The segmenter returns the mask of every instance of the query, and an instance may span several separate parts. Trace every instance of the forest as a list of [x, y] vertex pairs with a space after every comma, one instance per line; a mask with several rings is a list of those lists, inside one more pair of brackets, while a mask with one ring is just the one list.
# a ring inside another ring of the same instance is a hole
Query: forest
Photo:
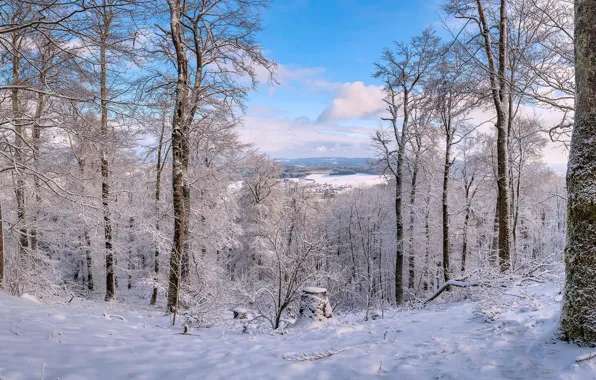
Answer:
[[[79, 305], [117, 311], [102, 315], [131, 320], [123, 311], [135, 310], [162, 318], [162, 328], [189, 335], [241, 322], [242, 335], [275, 337], [299, 327], [301, 319], [349, 319], [365, 324], [396, 318], [397, 327], [385, 328], [384, 342], [399, 339], [400, 319], [412, 312], [429, 313], [443, 305], [474, 302], [483, 318], [496, 320], [506, 306], [527, 301], [534, 313], [541, 310], [527, 288], [553, 285], [554, 339], [573, 343], [574, 372], [579, 379], [596, 374], [596, 360], [575, 357], [596, 344], [596, 70], [596, 2], [584, 0], [444, 0], [437, 3], [441, 25], [421, 28], [416, 36], [389, 44], [370, 64], [370, 78], [382, 87], [383, 112], [370, 129], [368, 170], [382, 174], [384, 183], [322, 192], [312, 182], [285, 177], [282, 163], [241, 138], [247, 106], [258, 85], [279, 86], [278, 65], [259, 42], [267, 0], [0, 0], [0, 308], [22, 314], [12, 297], [29, 298], [64, 311]], [[544, 163], [544, 149], [553, 144], [570, 150], [567, 178]], [[341, 360], [343, 349], [313, 347], [314, 354], [297, 353], [288, 360], [309, 361]], [[12, 350], [0, 342], [0, 378], [30, 378], [2, 363]], [[515, 375], [492, 372], [485, 378], [529, 378], [534, 371]], [[382, 359], [377, 375], [402, 373]], [[545, 110], [558, 116], [556, 126], [548, 123], [539, 115]], [[207, 365], [200, 370], [214, 378], [227, 377]], [[454, 378], [424, 372], [409, 378]], [[97, 378], [99, 374], [78, 372], [81, 378]], [[168, 372], [154, 378], [181, 378]], [[349, 372], [345, 378], [367, 377]]]

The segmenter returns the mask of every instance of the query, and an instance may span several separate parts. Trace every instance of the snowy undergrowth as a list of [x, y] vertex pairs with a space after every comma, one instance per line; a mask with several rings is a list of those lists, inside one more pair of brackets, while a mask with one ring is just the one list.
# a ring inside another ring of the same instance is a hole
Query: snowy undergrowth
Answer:
[[287, 329], [284, 334], [241, 334], [241, 326], [230, 320], [232, 312], [220, 327], [195, 329], [183, 336], [181, 326], [170, 327], [168, 318], [155, 309], [145, 307], [135, 311], [125, 305], [116, 303], [90, 303], [75, 300], [67, 306], [50, 306], [37, 303], [30, 297], [15, 298], [0, 292], [0, 379], [122, 379], [198, 378], [205, 379], [283, 378], [348, 379], [374, 377], [414, 379], [596, 379], [596, 358], [576, 362], [576, 358], [587, 357], [594, 349], [576, 347], [553, 339], [560, 308], [560, 285], [552, 283], [510, 287], [483, 304], [472, 299], [463, 302], [435, 303], [424, 309], [404, 311], [388, 310], [382, 320], [362, 322], [362, 315], [339, 316], [339, 324], [322, 329]]

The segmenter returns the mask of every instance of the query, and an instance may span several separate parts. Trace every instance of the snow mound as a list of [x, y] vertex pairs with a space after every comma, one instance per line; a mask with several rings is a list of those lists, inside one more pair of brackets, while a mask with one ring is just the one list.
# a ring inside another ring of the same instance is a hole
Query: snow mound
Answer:
[[307, 293], [316, 294], [323, 293], [327, 291], [326, 288], [314, 287], [307, 287], [302, 290]]
[[30, 294], [26, 293], [22, 295], [21, 294], [20, 298], [30, 301], [37, 304], [41, 304], [41, 302], [34, 296]]

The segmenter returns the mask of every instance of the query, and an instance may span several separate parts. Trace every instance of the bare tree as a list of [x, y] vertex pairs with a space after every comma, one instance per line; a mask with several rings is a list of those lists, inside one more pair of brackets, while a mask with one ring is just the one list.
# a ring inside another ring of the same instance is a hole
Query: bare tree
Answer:
[[[492, 102], [496, 115], [495, 127], [497, 131], [497, 177], [498, 239], [499, 265], [502, 272], [509, 271], [511, 264], [512, 234], [510, 212], [510, 189], [508, 143], [508, 138], [511, 88], [510, 73], [509, 49], [508, 0], [499, 0], [497, 25], [492, 25], [489, 17], [491, 9], [486, 9], [485, 0], [449, 0], [445, 8], [448, 13], [455, 15], [455, 17], [468, 20], [477, 26], [486, 64], [483, 68], [489, 81]], [[497, 52], [493, 47], [493, 28], [497, 30]]]
[[180, 266], [186, 244], [190, 211], [190, 188], [188, 177], [190, 129], [193, 124], [199, 123], [212, 108], [226, 110], [231, 114], [237, 106], [241, 108], [248, 89], [239, 83], [239, 77], [248, 76], [253, 86], [256, 82], [255, 66], [261, 66], [271, 71], [275, 64], [264, 57], [261, 48], [253, 38], [260, 30], [260, 10], [268, 4], [267, 0], [252, 0], [248, 1], [226, 0], [197, 1], [185, 2], [178, 0], [168, 0], [169, 12], [169, 26], [168, 31], [162, 28], [163, 41], [170, 41], [174, 51], [172, 55], [168, 44], [161, 49], [169, 57], [174, 57], [176, 71], [175, 102], [172, 125], [172, 158], [174, 221], [168, 295], [168, 310], [175, 312], [177, 307], [180, 279]]
[[[169, 145], [167, 145], [165, 141], [166, 125], [166, 107], [163, 105], [161, 112], [161, 126], [158, 138], [155, 173], [156, 177], [154, 197], [155, 203], [155, 213], [156, 215], [155, 228], [158, 233], [161, 229], [161, 212], [160, 208], [161, 194], [161, 186], [162, 174], [169, 151]], [[156, 245], [154, 255], [154, 271], [155, 275], [154, 282], [155, 282], [152, 293], [150, 304], [153, 305], [156, 303], [158, 292], [157, 281], [158, 281], [157, 277], [159, 273], [160, 265], [160, 246], [157, 242]]]
[[395, 279], [395, 302], [400, 305], [403, 301], [403, 274], [404, 264], [403, 241], [402, 190], [404, 172], [405, 152], [412, 107], [412, 103], [422, 87], [422, 82], [434, 63], [439, 49], [439, 39], [432, 30], [428, 29], [423, 32], [421, 36], [415, 37], [408, 43], [396, 42], [394, 50], [384, 49], [380, 62], [375, 63], [375, 70], [372, 77], [383, 79], [386, 95], [385, 102], [390, 116], [382, 119], [391, 123], [390, 131], [378, 130], [372, 141], [377, 146], [379, 161], [385, 170], [390, 172], [395, 180], [396, 250]]
[[442, 261], [444, 282], [451, 280], [450, 255], [451, 245], [449, 227], [450, 229], [449, 210], [449, 181], [452, 175], [452, 167], [455, 161], [453, 154], [453, 148], [460, 142], [462, 137], [471, 132], [470, 126], [466, 126], [466, 115], [470, 112], [476, 101], [471, 86], [474, 82], [468, 62], [460, 45], [456, 43], [449, 47], [443, 56], [436, 70], [437, 78], [430, 83], [430, 91], [433, 95], [433, 103], [444, 139], [445, 152], [444, 156], [442, 198], [442, 224], [443, 256]]
[[[119, 94], [116, 88], [120, 83], [115, 82], [118, 55], [132, 52], [127, 42], [132, 39], [130, 32], [124, 25], [124, 20], [128, 15], [126, 7], [131, 3], [127, 0], [97, 0], [96, 5], [91, 12], [92, 16], [89, 32], [82, 33], [89, 47], [97, 49], [97, 64], [99, 68], [99, 100], [100, 116], [99, 129], [100, 147], [101, 193], [105, 255], [106, 281], [106, 290], [105, 301], [114, 300], [116, 286], [115, 267], [116, 265], [113, 246], [113, 227], [112, 202], [110, 190], [110, 163], [114, 140], [113, 109]], [[118, 81], [124, 81], [121, 77]], [[107, 76], [111, 77], [109, 82]]]

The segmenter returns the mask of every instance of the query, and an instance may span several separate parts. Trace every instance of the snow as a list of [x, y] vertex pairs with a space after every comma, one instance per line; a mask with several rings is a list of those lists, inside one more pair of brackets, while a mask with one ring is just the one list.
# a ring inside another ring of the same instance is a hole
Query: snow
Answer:
[[311, 180], [320, 184], [326, 184], [338, 186], [364, 187], [387, 183], [386, 179], [382, 176], [372, 174], [360, 173], [348, 175], [311, 174], [305, 177], [307, 180]]
[[326, 290], [325, 288], [315, 287], [307, 287], [302, 290], [307, 293], [317, 294], [326, 292]]
[[21, 298], [35, 303], [40, 304], [40, 301], [34, 296], [30, 294], [26, 293], [20, 296]]
[[130, 306], [114, 302], [93, 304], [77, 300], [68, 305], [49, 306], [0, 292], [0, 378], [10, 380], [39, 378], [68, 380], [75, 379], [193, 379], [247, 379], [279, 379], [311, 378], [316, 379], [356, 379], [374, 377], [393, 379], [548, 379], [587, 380], [596, 379], [596, 359], [588, 359], [593, 350], [553, 340], [559, 316], [559, 286], [553, 283], [507, 288], [508, 306], [499, 308], [487, 323], [480, 311], [479, 302], [442, 303], [439, 298], [426, 308], [405, 311], [385, 310], [385, 319], [363, 322], [363, 313], [339, 316], [339, 324], [316, 330], [288, 329], [283, 333], [242, 334], [240, 326], [229, 323], [216, 328], [202, 328], [185, 335], [180, 325], [172, 328], [159, 308], [132, 310]]

